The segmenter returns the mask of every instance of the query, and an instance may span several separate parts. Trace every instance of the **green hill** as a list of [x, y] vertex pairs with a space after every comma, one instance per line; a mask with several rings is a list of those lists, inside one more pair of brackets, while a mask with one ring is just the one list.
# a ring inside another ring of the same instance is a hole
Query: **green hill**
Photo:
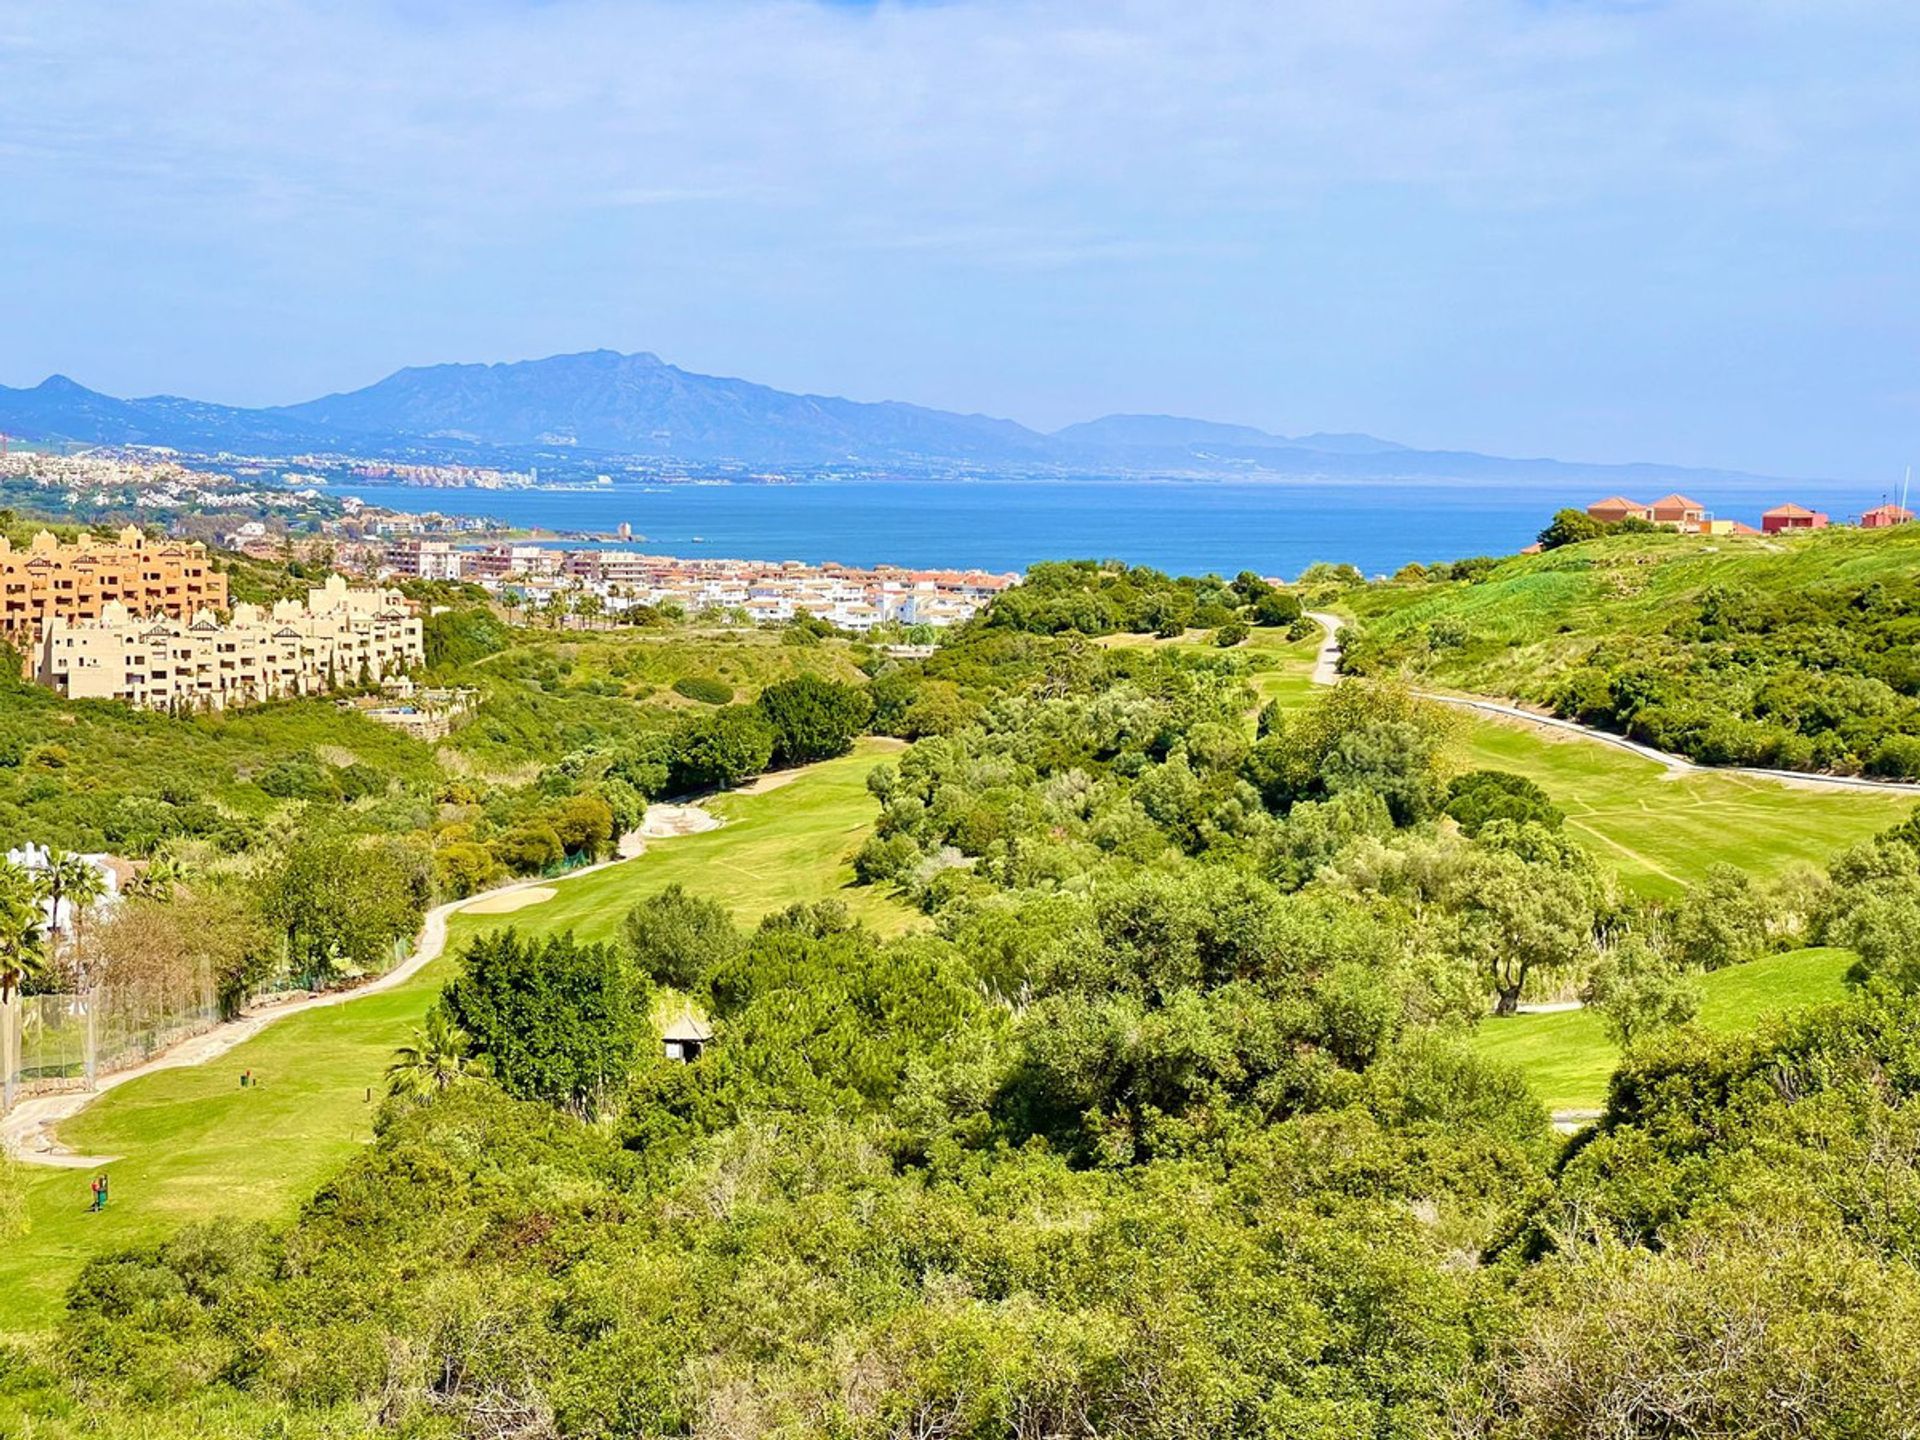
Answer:
[[1469, 578], [1432, 579], [1413, 566], [1391, 581], [1354, 589], [1342, 601], [1357, 622], [1347, 644], [1347, 666], [1360, 673], [1404, 673], [1428, 683], [1514, 697], [1711, 764], [1738, 764], [1920, 778], [1920, 537], [1920, 526], [1873, 532], [1845, 529], [1763, 538], [1616, 535], [1468, 569]]

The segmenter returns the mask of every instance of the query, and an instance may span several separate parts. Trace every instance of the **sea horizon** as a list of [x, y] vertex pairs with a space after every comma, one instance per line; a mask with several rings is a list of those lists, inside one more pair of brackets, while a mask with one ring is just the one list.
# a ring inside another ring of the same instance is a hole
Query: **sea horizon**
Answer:
[[[630, 524], [632, 539], [593, 542], [693, 558], [1020, 571], [1039, 561], [1075, 558], [1114, 559], [1188, 575], [1251, 569], [1270, 575], [1294, 576], [1314, 562], [1350, 563], [1369, 574], [1389, 573], [1404, 565], [1512, 553], [1530, 544], [1558, 508], [1582, 508], [1603, 495], [1530, 485], [1487, 485], [1458, 482], [1028, 479], [960, 478], [935, 480], [801, 480], [777, 484], [628, 481], [578, 488], [478, 489], [338, 482], [327, 490], [405, 514], [489, 515], [515, 528], [610, 534]], [[1853, 484], [1789, 482], [1778, 485], [1709, 485], [1688, 492], [1713, 513], [1757, 525], [1761, 510], [1790, 499], [1827, 512], [1837, 524], [1888, 497]]]

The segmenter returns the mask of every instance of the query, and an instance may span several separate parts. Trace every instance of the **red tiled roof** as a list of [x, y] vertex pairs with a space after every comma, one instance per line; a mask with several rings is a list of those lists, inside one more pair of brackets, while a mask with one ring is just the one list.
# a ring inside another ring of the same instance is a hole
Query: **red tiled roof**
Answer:
[[1816, 513], [1791, 501], [1763, 512], [1763, 517], [1799, 518], [1810, 517]]

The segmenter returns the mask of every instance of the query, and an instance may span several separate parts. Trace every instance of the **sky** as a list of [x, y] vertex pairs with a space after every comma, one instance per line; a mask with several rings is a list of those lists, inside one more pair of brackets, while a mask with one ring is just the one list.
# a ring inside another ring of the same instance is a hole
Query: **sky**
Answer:
[[1601, 461], [1647, 460], [1872, 481], [1896, 478], [1920, 445], [1920, 8], [1903, 0], [1002, 0], [169, 0], [0, 0], [0, 384], [32, 384], [56, 371], [113, 394], [175, 393], [232, 404], [279, 404], [366, 384], [403, 365], [615, 348], [792, 389], [986, 412], [1047, 429], [1117, 410], [1195, 415], [1288, 432], [1363, 430], [1421, 446]]

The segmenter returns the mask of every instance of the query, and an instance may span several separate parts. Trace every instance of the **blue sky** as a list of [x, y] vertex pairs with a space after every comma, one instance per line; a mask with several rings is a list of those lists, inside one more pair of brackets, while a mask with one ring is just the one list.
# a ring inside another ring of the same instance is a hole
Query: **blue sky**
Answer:
[[1899, 474], [1920, 439], [1920, 5], [1849, 0], [1323, 0], [1089, 0], [826, 4], [795, 0], [124, 0], [0, 4], [0, 383], [25, 384], [56, 370], [117, 394], [169, 391], [233, 403], [278, 403], [366, 383], [403, 364], [517, 358], [607, 345], [792, 388], [986, 411], [1047, 428], [1113, 410], [1172, 411], [1297, 431], [1360, 428], [1413, 443], [1600, 460], [1651, 459], [1873, 481]]

